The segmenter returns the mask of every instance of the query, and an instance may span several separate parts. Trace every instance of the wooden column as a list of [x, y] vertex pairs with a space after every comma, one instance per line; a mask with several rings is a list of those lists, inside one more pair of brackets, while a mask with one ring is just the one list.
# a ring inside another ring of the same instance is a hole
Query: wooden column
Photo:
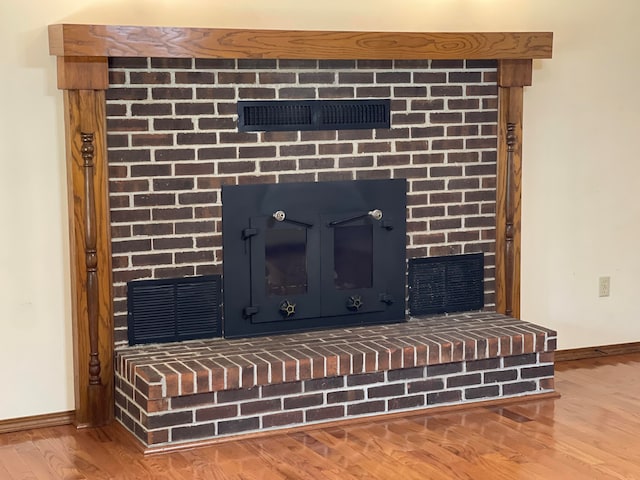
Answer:
[[496, 311], [519, 318], [520, 314], [520, 270], [521, 248], [521, 202], [523, 87], [531, 85], [532, 77], [532, 59], [518, 59], [514, 60], [500, 60], [498, 70], [499, 104], [497, 178], [496, 233]]
[[105, 91], [108, 87], [107, 58], [58, 57], [58, 87], [64, 91], [67, 177], [68, 181], [71, 255], [75, 390], [76, 413], [74, 422], [80, 427], [107, 424], [113, 417], [113, 332], [110, 230], [108, 199], [108, 177], [106, 151]]

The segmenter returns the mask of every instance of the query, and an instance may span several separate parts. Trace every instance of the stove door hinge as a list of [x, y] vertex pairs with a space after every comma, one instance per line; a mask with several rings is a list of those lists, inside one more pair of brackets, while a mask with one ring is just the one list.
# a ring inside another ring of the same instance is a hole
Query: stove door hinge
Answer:
[[394, 303], [393, 297], [390, 295], [386, 293], [383, 293], [379, 295], [379, 301], [386, 304], [386, 305], [390, 305]]
[[258, 234], [258, 229], [256, 228], [246, 228], [242, 230], [242, 240], [246, 240]]
[[243, 308], [243, 317], [246, 319], [251, 317], [259, 312], [259, 307], [255, 306], [248, 306]]

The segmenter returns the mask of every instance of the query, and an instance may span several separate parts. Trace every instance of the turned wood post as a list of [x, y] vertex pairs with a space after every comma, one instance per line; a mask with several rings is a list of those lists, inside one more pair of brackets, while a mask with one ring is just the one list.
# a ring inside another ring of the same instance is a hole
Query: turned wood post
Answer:
[[105, 91], [108, 87], [107, 58], [58, 57], [58, 87], [64, 91], [67, 171], [68, 181], [71, 255], [75, 391], [75, 423], [79, 426], [98, 426], [109, 422], [113, 417], [113, 338], [110, 230], [108, 199], [108, 177], [106, 151]]
[[520, 318], [520, 277], [521, 241], [522, 133], [523, 105], [523, 87], [531, 85], [532, 75], [532, 60], [526, 59], [500, 60], [498, 68], [499, 103], [497, 177], [496, 232], [496, 311]]

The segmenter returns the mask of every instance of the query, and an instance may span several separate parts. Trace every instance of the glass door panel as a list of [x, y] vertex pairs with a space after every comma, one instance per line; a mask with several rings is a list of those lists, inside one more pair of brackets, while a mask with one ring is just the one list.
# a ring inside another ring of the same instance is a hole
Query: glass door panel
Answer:
[[285, 321], [290, 322], [320, 316], [321, 305], [320, 284], [320, 263], [316, 253], [320, 250], [320, 241], [318, 228], [311, 228], [318, 220], [299, 215], [310, 227], [306, 227], [285, 222], [277, 222], [270, 216], [249, 218], [251, 227], [256, 233], [250, 240], [251, 272], [251, 305], [258, 310], [251, 317], [251, 323], [264, 323]]
[[308, 287], [307, 262], [307, 231], [303, 228], [282, 228], [278, 229], [267, 229], [265, 233], [265, 268], [266, 292], [268, 296], [298, 295], [307, 293]]
[[373, 287], [373, 234], [371, 225], [356, 225], [354, 226], [335, 226], [334, 231], [334, 252], [333, 256], [334, 270], [334, 280], [335, 288], [339, 290], [349, 290]]
[[[321, 255], [323, 259], [322, 282], [322, 315], [350, 315], [383, 311], [387, 307], [379, 300], [384, 291], [386, 279], [381, 274], [380, 261], [384, 256], [384, 252], [377, 250], [374, 256], [374, 249], [379, 249], [386, 242], [379, 236], [386, 231], [377, 222], [358, 212], [346, 212], [339, 214], [322, 216]], [[349, 219], [348, 223], [342, 220]]]

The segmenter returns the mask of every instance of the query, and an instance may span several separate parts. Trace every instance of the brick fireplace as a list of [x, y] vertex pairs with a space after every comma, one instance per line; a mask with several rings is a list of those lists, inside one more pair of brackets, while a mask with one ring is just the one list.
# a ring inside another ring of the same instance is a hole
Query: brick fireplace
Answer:
[[[118, 418], [147, 445], [158, 446], [236, 433], [429, 406], [552, 392], [554, 332], [519, 320], [520, 173], [523, 87], [531, 84], [532, 59], [551, 57], [551, 33], [438, 34], [390, 32], [314, 32], [198, 29], [80, 25], [50, 26], [51, 53], [58, 56], [58, 82], [65, 95], [72, 243], [77, 424], [97, 426], [113, 416], [114, 379], [111, 360], [115, 355]], [[286, 352], [264, 350], [264, 342], [236, 344], [249, 358], [233, 350], [233, 341], [219, 340], [173, 348], [123, 349], [125, 337], [123, 284], [127, 279], [162, 278], [220, 271], [220, 188], [222, 184], [374, 178], [407, 178], [409, 193], [407, 249], [411, 257], [481, 251], [485, 257], [486, 311], [445, 317], [411, 319], [405, 331], [349, 330], [329, 334], [321, 352], [303, 347], [318, 337], [278, 338]], [[234, 130], [234, 102], [239, 99], [310, 98], [392, 98], [392, 129], [347, 132], [241, 133]], [[355, 351], [344, 343], [357, 342]]]
[[[107, 137], [113, 270], [115, 346], [126, 343], [127, 302], [126, 281], [222, 273], [221, 185], [375, 179], [406, 179], [408, 183], [407, 236], [408, 258], [482, 252], [485, 258], [485, 305], [488, 310], [495, 309], [495, 258], [497, 126], [497, 62], [492, 60], [388, 60], [380, 61], [111, 58], [109, 71], [110, 87], [107, 93]], [[263, 99], [337, 99], [381, 98], [391, 100], [391, 129], [382, 129], [275, 132], [237, 132], [237, 101]]]

